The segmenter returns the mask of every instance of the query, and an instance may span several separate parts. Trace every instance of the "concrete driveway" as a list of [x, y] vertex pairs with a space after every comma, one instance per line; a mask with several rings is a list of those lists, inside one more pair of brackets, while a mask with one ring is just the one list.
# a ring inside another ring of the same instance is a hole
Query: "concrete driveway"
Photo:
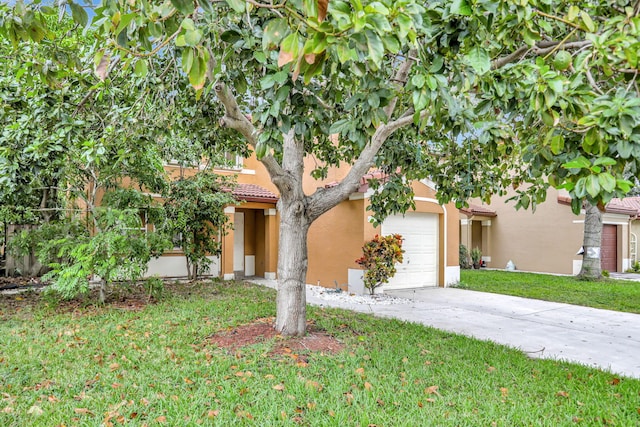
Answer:
[[368, 304], [360, 302], [350, 302], [349, 297], [337, 300], [320, 298], [307, 291], [308, 304], [336, 307], [414, 322], [484, 340], [489, 340], [522, 350], [532, 357], [536, 357], [566, 360], [611, 371], [626, 376], [640, 378], [640, 315], [502, 295], [451, 288], [425, 288], [423, 289], [390, 291], [386, 293], [405, 300], [391, 304]]

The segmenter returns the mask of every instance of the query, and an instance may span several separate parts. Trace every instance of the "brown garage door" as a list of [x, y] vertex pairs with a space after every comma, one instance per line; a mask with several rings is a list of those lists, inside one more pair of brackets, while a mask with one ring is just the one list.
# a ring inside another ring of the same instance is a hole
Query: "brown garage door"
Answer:
[[617, 225], [603, 225], [601, 245], [601, 268], [610, 272], [614, 272], [617, 271]]

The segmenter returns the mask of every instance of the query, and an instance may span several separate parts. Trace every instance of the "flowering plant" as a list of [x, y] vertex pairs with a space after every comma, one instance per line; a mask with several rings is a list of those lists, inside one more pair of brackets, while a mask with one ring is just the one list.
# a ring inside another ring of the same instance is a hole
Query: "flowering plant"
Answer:
[[370, 292], [373, 295], [376, 288], [388, 282], [396, 273], [396, 264], [403, 262], [403, 253], [405, 252], [402, 248], [403, 237], [397, 233], [393, 235], [383, 236], [377, 235], [363, 246], [363, 256], [355, 260], [356, 263], [366, 269], [364, 276], [364, 285]]

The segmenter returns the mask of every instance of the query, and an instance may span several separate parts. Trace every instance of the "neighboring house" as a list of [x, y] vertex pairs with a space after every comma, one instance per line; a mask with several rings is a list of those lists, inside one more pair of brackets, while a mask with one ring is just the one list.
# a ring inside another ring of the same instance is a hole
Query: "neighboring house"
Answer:
[[[373, 227], [369, 220], [371, 214], [367, 209], [371, 192], [364, 177], [360, 188], [351, 197], [320, 217], [310, 228], [308, 238], [308, 266], [307, 283], [331, 287], [338, 283], [342, 289], [347, 289], [347, 284], [361, 281], [362, 271], [354, 261], [362, 255], [362, 246], [376, 234], [401, 234], [404, 238], [404, 262], [398, 268], [398, 273], [384, 289], [434, 286], [445, 286], [459, 281], [459, 269], [458, 248], [459, 244], [458, 211], [453, 204], [441, 205], [437, 202], [433, 185], [425, 181], [414, 183], [416, 209], [404, 215], [396, 215], [389, 218], [379, 227]], [[238, 184], [233, 194], [244, 203], [224, 209], [233, 224], [233, 229], [223, 239], [221, 259], [214, 258], [210, 274], [228, 279], [254, 276], [276, 279], [279, 217], [276, 207], [278, 192], [261, 163], [253, 155], [246, 159], [239, 158], [237, 168], [215, 169], [216, 173], [237, 175]], [[184, 254], [177, 248], [150, 263], [148, 275], [175, 276], [186, 276]], [[303, 189], [309, 194], [319, 187], [331, 187], [347, 175], [348, 167], [330, 169], [327, 179], [318, 182], [307, 175]], [[168, 165], [171, 174], [176, 178], [180, 168]], [[309, 169], [315, 164], [313, 159], [308, 159]], [[186, 173], [196, 173], [194, 169]]]
[[[477, 247], [482, 250], [482, 257], [488, 268], [505, 268], [510, 259], [515, 265], [517, 270], [578, 275], [582, 264], [582, 257], [579, 253], [583, 243], [584, 221], [584, 210], [579, 216], [572, 213], [569, 195], [565, 192], [549, 188], [546, 201], [537, 206], [535, 213], [530, 210], [516, 210], [512, 203], [505, 203], [512, 194], [502, 197], [494, 197], [488, 205], [476, 200], [471, 201], [468, 207], [460, 210], [460, 242], [470, 250]], [[640, 211], [640, 198], [613, 199], [606, 207], [603, 217], [603, 227], [601, 252], [602, 268], [611, 272], [622, 272], [629, 268], [637, 255], [637, 238], [640, 234], [640, 221], [635, 221]]]

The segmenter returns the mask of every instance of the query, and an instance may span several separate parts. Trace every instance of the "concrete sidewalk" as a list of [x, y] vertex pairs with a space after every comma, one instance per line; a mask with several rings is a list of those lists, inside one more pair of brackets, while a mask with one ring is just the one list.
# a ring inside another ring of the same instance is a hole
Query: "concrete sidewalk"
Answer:
[[[566, 360], [611, 371], [626, 376], [640, 378], [640, 315], [530, 299], [451, 288], [424, 288], [413, 290], [388, 291], [387, 294], [404, 299], [390, 304], [371, 304], [350, 302], [348, 297], [337, 299], [326, 299], [307, 292], [307, 303], [319, 306], [336, 307], [418, 323], [484, 340], [489, 340], [522, 350], [532, 357], [537, 357]], [[257, 280], [256, 283], [274, 287], [274, 281]]]

